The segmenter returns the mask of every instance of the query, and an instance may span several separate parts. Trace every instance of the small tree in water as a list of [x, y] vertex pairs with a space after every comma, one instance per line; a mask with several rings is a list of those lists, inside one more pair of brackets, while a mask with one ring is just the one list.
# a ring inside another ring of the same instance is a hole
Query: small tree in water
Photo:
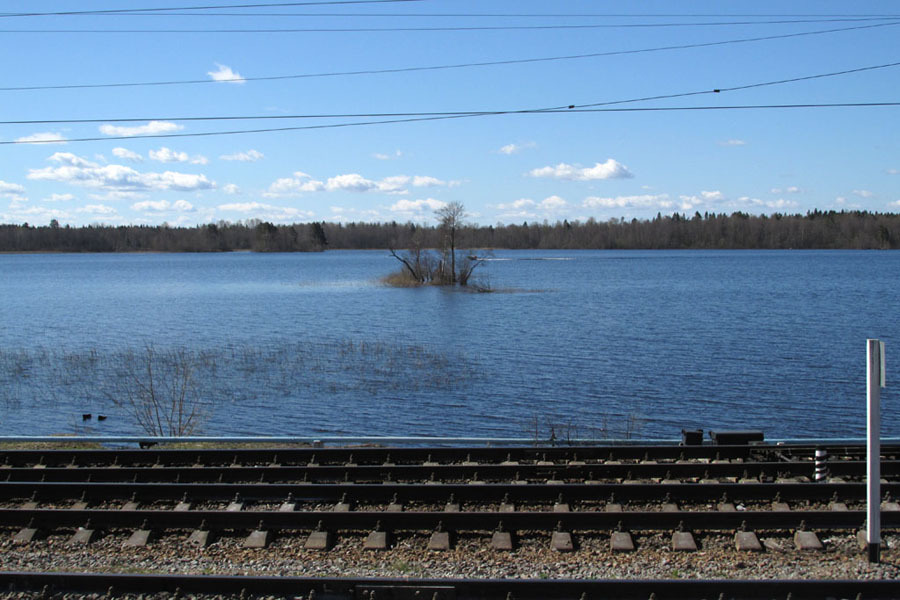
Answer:
[[119, 377], [107, 394], [115, 405], [124, 409], [149, 436], [190, 436], [208, 417], [208, 408], [201, 397], [201, 387], [195, 377], [195, 370], [201, 357], [182, 348], [161, 352], [156, 351], [152, 346], [147, 346], [143, 352], [127, 352], [121, 358]]
[[463, 204], [459, 202], [452, 202], [434, 211], [439, 223], [440, 245], [437, 254], [424, 249], [421, 240], [420, 231], [413, 237], [409, 248], [404, 254], [398, 254], [394, 248], [390, 249], [391, 255], [403, 264], [403, 279], [411, 280], [418, 284], [431, 283], [441, 285], [454, 285], [467, 286], [474, 269], [484, 262], [482, 258], [468, 254], [462, 258], [457, 258], [457, 252], [459, 233], [466, 225], [465, 220], [466, 213]]

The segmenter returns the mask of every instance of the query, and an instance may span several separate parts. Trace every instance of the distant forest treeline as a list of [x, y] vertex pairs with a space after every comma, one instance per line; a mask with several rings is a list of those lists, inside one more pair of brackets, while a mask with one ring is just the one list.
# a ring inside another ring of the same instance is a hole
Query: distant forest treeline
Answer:
[[[900, 249], [900, 214], [859, 211], [824, 212], [816, 210], [803, 215], [750, 215], [738, 212], [731, 214], [658, 215], [650, 220], [611, 219], [606, 221], [524, 223], [520, 225], [468, 226], [459, 231], [460, 247], [478, 248], [542, 249]], [[442, 231], [438, 227], [407, 223], [311, 223], [280, 225], [254, 220], [235, 223], [223, 222], [192, 227], [146, 226], [142, 225], [69, 227], [53, 222], [48, 226], [0, 225], [0, 252], [139, 252], [143, 251], [206, 252], [246, 250], [257, 251], [320, 251], [326, 249], [405, 249], [416, 243], [420, 247], [440, 247]]]

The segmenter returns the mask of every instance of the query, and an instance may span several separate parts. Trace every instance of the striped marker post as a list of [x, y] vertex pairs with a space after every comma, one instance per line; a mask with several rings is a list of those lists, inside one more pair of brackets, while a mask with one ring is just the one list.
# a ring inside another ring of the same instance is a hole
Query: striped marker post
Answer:
[[866, 540], [869, 563], [880, 562], [880, 443], [880, 389], [885, 386], [884, 361], [884, 343], [876, 339], [867, 339], [867, 523]]

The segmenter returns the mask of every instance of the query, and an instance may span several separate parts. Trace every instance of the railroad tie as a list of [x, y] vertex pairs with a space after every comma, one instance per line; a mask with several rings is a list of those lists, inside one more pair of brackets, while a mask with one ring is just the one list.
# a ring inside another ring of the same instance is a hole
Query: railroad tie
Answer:
[[615, 501], [615, 497], [614, 494], [610, 494], [609, 500], [607, 502], [604, 508], [604, 512], [612, 512], [619, 513], [623, 511], [622, 504]]
[[209, 528], [205, 519], [204, 519], [196, 530], [192, 531], [188, 539], [189, 544], [201, 547], [201, 548], [206, 547], [212, 543], [215, 539], [215, 534]]
[[236, 493], [233, 499], [227, 506], [225, 510], [228, 512], [238, 512], [242, 510], [244, 506], [244, 504], [240, 497], [240, 493]]
[[17, 543], [27, 543], [45, 537], [44, 532], [35, 526], [34, 519], [31, 519], [27, 526], [18, 531], [13, 537], [13, 541]]
[[501, 512], [516, 512], [516, 508], [515, 504], [510, 501], [508, 494], [504, 494], [504, 496], [499, 506], [498, 511]]
[[568, 465], [571, 466], [585, 466], [585, 461], [581, 460], [579, 460], [577, 453], [574, 453], [572, 459], [568, 461]]
[[191, 510], [191, 503], [188, 499], [188, 494], [185, 492], [180, 502], [175, 506], [173, 510], [177, 512], [185, 512]]
[[806, 530], [806, 525], [805, 521], [801, 521], [800, 525], [796, 531], [795, 531], [793, 540], [796, 548], [801, 551], [819, 552], [824, 551], [824, 547], [822, 543], [814, 532]]
[[679, 512], [680, 508], [677, 502], [672, 502], [670, 493], [666, 493], [665, 497], [662, 504], [662, 512]]
[[244, 541], [243, 543], [243, 547], [248, 548], [266, 548], [270, 542], [272, 537], [271, 532], [264, 527], [263, 521], [260, 521], [256, 529], [252, 531]]
[[296, 509], [296, 502], [294, 501], [293, 494], [289, 492], [287, 497], [285, 501], [279, 506], [278, 511], [281, 512], [294, 512]]
[[675, 551], [684, 552], [697, 551], [698, 547], [692, 533], [685, 530], [683, 522], [679, 522], [678, 529], [673, 533], [672, 540], [672, 549]]
[[390, 533], [382, 529], [381, 521], [377, 521], [374, 530], [370, 532], [364, 542], [363, 546], [363, 550], [378, 551], [386, 550], [390, 544]]
[[131, 511], [138, 510], [140, 505], [136, 498], [136, 493], [133, 493], [129, 500], [121, 507], [121, 510], [126, 511]]
[[86, 545], [91, 543], [96, 540], [99, 532], [92, 525], [90, 519], [83, 526], [78, 528], [70, 539], [69, 542], [70, 545]]
[[900, 503], [899, 503], [891, 499], [891, 495], [889, 492], [884, 495], [884, 500], [881, 505], [881, 511], [900, 511]]
[[427, 549], [431, 551], [444, 551], [449, 550], [451, 545], [450, 532], [443, 530], [443, 523], [439, 522], [434, 532], [432, 533], [427, 545]]
[[329, 550], [333, 544], [333, 535], [324, 529], [322, 521], [319, 521], [315, 530], [310, 533], [304, 544], [304, 549], [308, 550], [325, 551]]
[[501, 520], [492, 535], [490, 546], [493, 550], [500, 551], [511, 551], [514, 549], [512, 532], [506, 531]]
[[620, 520], [617, 526], [617, 530], [611, 533], [610, 542], [610, 550], [615, 553], [628, 552], [632, 552], [636, 549], [630, 532], [625, 531], [622, 523]]
[[788, 503], [782, 501], [781, 498], [780, 493], [777, 492], [773, 501], [771, 510], [778, 512], [786, 512], [791, 510], [791, 509]]
[[38, 505], [37, 497], [37, 493], [38, 492], [34, 491], [28, 501], [24, 502], [20, 507], [20, 509], [25, 510], [33, 510], [37, 509]]
[[847, 504], [844, 502], [839, 501], [838, 493], [835, 491], [828, 506], [830, 511], [841, 512], [845, 512], [849, 510]]
[[343, 493], [340, 499], [332, 508], [332, 512], [349, 512], [352, 508], [350, 503], [347, 498], [347, 494]]
[[123, 544], [124, 547], [142, 547], [147, 545], [151, 541], [154, 536], [154, 532], [149, 528], [147, 520], [144, 520], [140, 528], [134, 531], [127, 540]]
[[398, 501], [398, 497], [396, 493], [393, 496], [391, 501], [387, 507], [386, 512], [403, 512], [404, 509], [403, 504]]
[[548, 460], [545, 452], [542, 456], [542, 460], [539, 460], [535, 462], [536, 466], [554, 466], [554, 462]]
[[761, 552], [763, 548], [755, 532], [749, 531], [747, 530], [746, 521], [743, 521], [740, 529], [736, 532], [734, 537], [736, 550], [744, 552]]
[[503, 462], [499, 463], [504, 466], [515, 466], [519, 464], [519, 462], [513, 459], [511, 455], [512, 454], [507, 454], [506, 458]]
[[559, 494], [557, 501], [553, 504], [553, 512], [570, 512], [570, 507], [569, 503], [565, 502], [562, 494]]
[[729, 501], [727, 494], [723, 492], [723, 496], [717, 506], [717, 510], [721, 512], [736, 512], [737, 509], [733, 502]]
[[665, 484], [672, 485], [684, 483], [682, 480], [673, 478], [671, 471], [667, 471], [664, 477], [659, 483]]
[[626, 475], [625, 479], [621, 482], [624, 484], [634, 485], [644, 483], [640, 480], [634, 478], [632, 471], [629, 470]]
[[89, 507], [89, 503], [86, 499], [86, 492], [83, 491], [81, 495], [79, 500], [74, 503], [71, 508], [73, 510], [85, 510]]
[[574, 543], [571, 533], [563, 530], [561, 521], [557, 523], [556, 530], [552, 533], [551, 540], [551, 549], [560, 552], [570, 552], [574, 550]]

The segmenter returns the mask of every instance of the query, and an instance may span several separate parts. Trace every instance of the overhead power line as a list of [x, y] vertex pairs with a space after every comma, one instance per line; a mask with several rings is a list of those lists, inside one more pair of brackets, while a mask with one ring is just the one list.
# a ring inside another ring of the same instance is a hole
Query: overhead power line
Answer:
[[166, 11], [181, 10], [193, 11], [250, 8], [298, 7], [303, 6], [378, 4], [419, 2], [423, 0], [313, 0], [315, 1], [271, 3], [192, 6], [145, 8], [117, 9], [105, 9], [77, 11], [61, 11], [17, 13], [0, 13], [0, 18], [29, 17], [58, 16], [109, 15], [142, 14], [149, 14]]
[[877, 19], [838, 19], [807, 21], [790, 20], [761, 22], [757, 21], [739, 21], [704, 23], [671, 23], [609, 24], [562, 24], [528, 25], [464, 26], [357, 27], [316, 27], [300, 28], [218, 29], [214, 28], [198, 29], [7, 29], [0, 29], [0, 33], [48, 34], [55, 33], [80, 34], [135, 34], [142, 33], [165, 34], [244, 34], [315, 33], [385, 33], [408, 32], [451, 32], [474, 31], [581, 30], [633, 28], [663, 28], [776, 24], [790, 24], [820, 22], [887, 20], [884, 18]]
[[[207, 79], [197, 80], [176, 80], [145, 82], [116, 82], [92, 84], [70, 84], [0, 87], [0, 91], [28, 91], [62, 89], [83, 89], [129, 87], [211, 84], [245, 81], [272, 81], [296, 79], [386, 74], [457, 69], [572, 60], [689, 49], [744, 43], [750, 43], [805, 36], [828, 34], [855, 30], [898, 25], [900, 21], [889, 23], [766, 36], [656, 47], [628, 50], [620, 50], [548, 57], [543, 57], [424, 66], [299, 74], [253, 77], [246, 77], [218, 80]], [[883, 65], [861, 69], [866, 70], [894, 65]]]
[[533, 109], [494, 111], [487, 110], [471, 111], [364, 113], [297, 114], [287, 115], [257, 115], [195, 116], [181, 117], [165, 116], [118, 118], [49, 119], [15, 120], [0, 121], [0, 125], [32, 125], [114, 123], [127, 123], [151, 121], [183, 121], [187, 122], [210, 121], [265, 120], [321, 119], [348, 118], [443, 117], [474, 116], [504, 114], [546, 112], [580, 110], [596, 107], [714, 94], [834, 77], [900, 66], [900, 61], [885, 64], [755, 83], [742, 85], [679, 93], [674, 93], [595, 103], [557, 106]]
[[733, 110], [808, 109], [833, 108], [853, 108], [896, 107], [900, 106], [900, 102], [860, 102], [854, 103], [763, 104], [759, 105], [697, 106], [671, 107], [623, 107], [583, 108], [576, 106], [516, 110], [452, 113], [407, 113], [424, 115], [373, 121], [363, 121], [282, 127], [203, 132], [135, 135], [101, 136], [64, 139], [52, 139], [36, 141], [0, 141], [0, 145], [25, 144], [42, 144], [120, 140], [201, 137], [323, 129], [328, 129], [454, 119], [478, 117], [510, 115], [568, 113], [642, 112], [718, 111]]

